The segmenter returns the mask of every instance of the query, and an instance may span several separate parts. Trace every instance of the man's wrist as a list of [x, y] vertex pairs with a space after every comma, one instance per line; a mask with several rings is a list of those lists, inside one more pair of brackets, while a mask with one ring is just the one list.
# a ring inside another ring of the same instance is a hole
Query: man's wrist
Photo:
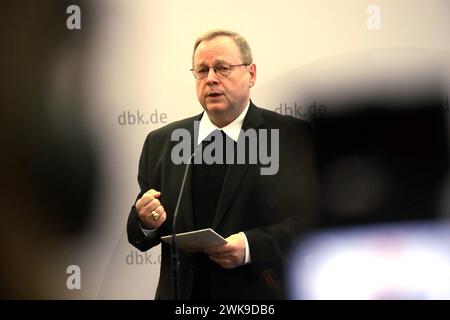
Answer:
[[244, 232], [239, 232], [243, 235], [245, 243], [245, 248], [246, 248], [245, 252], [244, 265], [247, 264], [251, 263], [251, 259], [249, 246], [247, 238]]
[[152, 229], [148, 229], [142, 226], [142, 224], [140, 220], [138, 221], [139, 225], [139, 226], [144, 235], [148, 238], [150, 234], [156, 231], [158, 229], [156, 228]]

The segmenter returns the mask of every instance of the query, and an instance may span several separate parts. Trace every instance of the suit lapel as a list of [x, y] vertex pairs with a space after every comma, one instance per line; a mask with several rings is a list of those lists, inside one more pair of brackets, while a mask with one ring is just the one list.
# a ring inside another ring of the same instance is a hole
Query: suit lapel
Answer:
[[[193, 209], [192, 198], [191, 180], [192, 172], [192, 168], [190, 164], [189, 166], [188, 173], [186, 179], [183, 193], [178, 214], [176, 230], [177, 233], [191, 231], [194, 229]], [[173, 169], [174, 185], [175, 185], [174, 192], [175, 196], [172, 200], [174, 210], [175, 210], [177, 201], [180, 193], [183, 178], [187, 164], [182, 164], [173, 166], [172, 171]], [[191, 140], [191, 152], [193, 152], [196, 145], [196, 141], [197, 137], [196, 133], [198, 133], [198, 122], [197, 123], [197, 132], [194, 128], [195, 121], [199, 121], [201, 119], [202, 113], [201, 115], [196, 116], [194, 120], [187, 129], [190, 133]]]
[[[190, 167], [184, 187], [183, 198], [180, 203], [180, 213], [183, 217], [183, 223], [184, 225], [183, 232], [190, 231], [194, 230], [193, 210], [192, 201], [191, 178], [191, 173], [192, 171]], [[180, 187], [181, 183], [184, 173], [184, 169], [180, 176]], [[178, 234], [181, 231], [177, 231]]]
[[[230, 205], [237, 193], [241, 182], [249, 168], [249, 163], [243, 164], [234, 164], [228, 166], [224, 179], [223, 184], [219, 198], [218, 203], [213, 222], [213, 227], [215, 230], [227, 212]], [[263, 125], [264, 121], [261, 112], [250, 102], [249, 109], [243, 123], [242, 128], [243, 131], [251, 128], [256, 129]], [[239, 141], [242, 137], [242, 131], [238, 139]]]

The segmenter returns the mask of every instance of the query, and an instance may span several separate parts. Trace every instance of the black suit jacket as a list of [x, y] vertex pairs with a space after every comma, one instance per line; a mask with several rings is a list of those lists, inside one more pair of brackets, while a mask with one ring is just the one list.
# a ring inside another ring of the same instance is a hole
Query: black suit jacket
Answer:
[[[215, 264], [209, 275], [210, 291], [213, 299], [276, 299], [285, 297], [283, 272], [285, 259], [289, 257], [289, 250], [293, 241], [311, 225], [315, 204], [316, 186], [311, 139], [311, 131], [309, 125], [304, 121], [259, 108], [251, 103], [248, 112], [244, 120], [242, 129], [280, 129], [279, 170], [277, 175], [260, 175], [260, 165], [244, 164], [228, 165], [213, 222], [212, 228], [224, 237], [244, 231], [249, 244], [251, 263], [234, 269], [224, 269]], [[160, 236], [171, 234], [173, 214], [186, 164], [174, 165], [170, 157], [172, 147], [178, 142], [172, 142], [170, 138], [172, 131], [178, 128], [186, 128], [194, 136], [194, 121], [202, 119], [200, 115], [172, 123], [152, 132], [147, 137], [140, 157], [138, 180], [141, 190], [137, 199], [151, 188], [161, 191], [161, 201], [167, 213], [167, 219], [163, 225], [148, 238], [142, 232], [134, 205], [129, 215], [127, 229], [129, 242], [141, 251], [145, 251], [161, 243]], [[156, 299], [174, 299], [170, 262], [170, 246], [162, 242], [161, 274], [156, 295]], [[195, 254], [180, 252], [180, 297], [186, 299], [190, 297], [197, 260]], [[177, 222], [176, 233], [194, 230], [190, 178], [189, 173]]]

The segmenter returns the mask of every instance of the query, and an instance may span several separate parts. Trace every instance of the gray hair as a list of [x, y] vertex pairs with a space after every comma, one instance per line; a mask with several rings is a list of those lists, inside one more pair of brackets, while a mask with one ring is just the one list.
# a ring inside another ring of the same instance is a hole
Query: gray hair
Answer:
[[244, 64], [253, 64], [252, 53], [250, 47], [246, 39], [236, 32], [228, 30], [222, 29], [215, 29], [217, 30], [212, 30], [205, 33], [198, 37], [195, 43], [192, 58], [192, 62], [194, 59], [194, 55], [197, 48], [202, 41], [210, 40], [216, 37], [223, 36], [229, 37], [235, 42], [239, 49]]

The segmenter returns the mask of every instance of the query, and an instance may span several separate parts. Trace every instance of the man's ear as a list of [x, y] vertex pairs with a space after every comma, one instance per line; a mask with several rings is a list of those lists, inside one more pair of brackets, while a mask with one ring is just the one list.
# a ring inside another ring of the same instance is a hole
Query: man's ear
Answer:
[[255, 64], [251, 64], [249, 67], [250, 76], [249, 83], [249, 87], [253, 87], [256, 81], [256, 66]]

